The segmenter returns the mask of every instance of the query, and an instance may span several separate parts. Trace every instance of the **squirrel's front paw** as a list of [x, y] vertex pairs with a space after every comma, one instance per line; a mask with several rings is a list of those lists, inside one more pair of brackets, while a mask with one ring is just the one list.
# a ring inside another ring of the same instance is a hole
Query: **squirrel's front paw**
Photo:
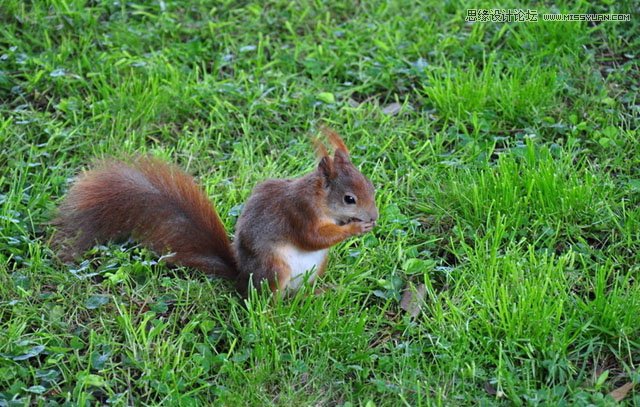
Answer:
[[360, 235], [369, 232], [373, 229], [375, 225], [375, 221], [369, 222], [358, 221], [348, 224], [351, 228], [353, 236], [354, 235]]

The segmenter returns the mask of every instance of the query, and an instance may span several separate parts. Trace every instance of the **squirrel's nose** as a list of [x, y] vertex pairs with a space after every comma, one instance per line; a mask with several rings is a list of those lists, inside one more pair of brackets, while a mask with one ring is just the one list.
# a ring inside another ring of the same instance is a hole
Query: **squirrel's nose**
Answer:
[[370, 222], [376, 222], [379, 217], [378, 209], [376, 208], [375, 207], [371, 213], [370, 211]]

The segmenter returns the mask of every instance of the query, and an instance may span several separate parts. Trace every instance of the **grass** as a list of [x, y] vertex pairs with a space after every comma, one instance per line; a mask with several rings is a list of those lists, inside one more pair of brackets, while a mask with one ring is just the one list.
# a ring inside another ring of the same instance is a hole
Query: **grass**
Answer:
[[[613, 390], [634, 387], [618, 399], [630, 406], [640, 404], [640, 163], [638, 82], [639, 2], [629, 1], [603, 6], [569, 2], [536, 4], [539, 13], [632, 13], [632, 22], [464, 23], [467, 8], [494, 8], [488, 3], [472, 1], [432, 2], [225, 2], [195, 1], [123, 2], [68, 0], [34, 1], [5, 0], [0, 7], [0, 404], [7, 405], [361, 405], [615, 405]], [[135, 244], [98, 246], [76, 265], [59, 264], [50, 249], [48, 223], [71, 178], [98, 157], [148, 152], [180, 165], [199, 178], [231, 233], [240, 209], [255, 184], [269, 177], [296, 177], [314, 168], [309, 138], [323, 119], [343, 135], [359, 168], [376, 184], [381, 218], [375, 232], [335, 246], [320, 295], [311, 295], [313, 286], [282, 302], [255, 293], [243, 303], [228, 284], [187, 269], [169, 269], [153, 254]], [[425, 301], [415, 319], [399, 307], [403, 288], [425, 284]], [[506, 1], [502, 8], [532, 8], [528, 4]]]

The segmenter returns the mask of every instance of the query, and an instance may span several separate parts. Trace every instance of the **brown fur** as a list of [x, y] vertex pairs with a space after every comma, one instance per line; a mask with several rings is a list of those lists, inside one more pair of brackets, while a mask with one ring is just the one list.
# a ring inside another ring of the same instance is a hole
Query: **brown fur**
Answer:
[[104, 161], [95, 168], [80, 175], [68, 192], [53, 223], [58, 228], [53, 240], [62, 261], [70, 261], [97, 243], [121, 240], [131, 236], [158, 253], [174, 252], [173, 256], [167, 258], [168, 262], [196, 268], [226, 278], [234, 278], [237, 274], [235, 260], [223, 225], [208, 199], [192, 178], [177, 168], [151, 158], [139, 158], [133, 164], [116, 161]]
[[347, 147], [344, 142], [338, 134], [337, 132], [330, 128], [323, 125], [320, 129], [327, 137], [332, 146], [337, 150], [342, 150], [344, 153], [349, 154], [349, 151]]

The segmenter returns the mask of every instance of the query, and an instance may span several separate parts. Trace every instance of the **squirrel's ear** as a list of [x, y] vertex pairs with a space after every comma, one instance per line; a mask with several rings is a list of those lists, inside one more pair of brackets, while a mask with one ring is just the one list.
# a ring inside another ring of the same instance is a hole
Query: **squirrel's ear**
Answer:
[[318, 166], [318, 171], [324, 176], [325, 180], [325, 186], [327, 182], [335, 178], [334, 161], [330, 156], [325, 146], [316, 138], [314, 138], [313, 143], [315, 148], [316, 154], [320, 159]]
[[335, 176], [333, 161], [328, 155], [324, 155], [326, 156], [322, 157], [318, 165], [318, 171], [324, 176], [326, 181], [332, 180]]
[[322, 144], [318, 138], [314, 137], [312, 140], [315, 149], [316, 155], [317, 157], [321, 158], [325, 157], [329, 155], [327, 150], [325, 146]]

